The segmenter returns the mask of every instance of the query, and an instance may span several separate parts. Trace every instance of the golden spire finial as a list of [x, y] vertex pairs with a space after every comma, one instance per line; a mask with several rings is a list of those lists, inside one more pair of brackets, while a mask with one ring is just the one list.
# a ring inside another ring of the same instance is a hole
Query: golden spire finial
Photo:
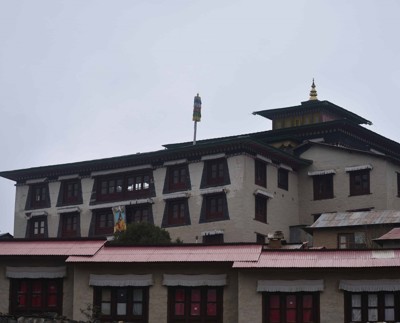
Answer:
[[313, 80], [310, 92], [310, 96], [309, 100], [311, 101], [316, 100], [318, 100], [317, 96], [317, 92], [315, 88], [316, 88], [314, 81], [314, 77]]

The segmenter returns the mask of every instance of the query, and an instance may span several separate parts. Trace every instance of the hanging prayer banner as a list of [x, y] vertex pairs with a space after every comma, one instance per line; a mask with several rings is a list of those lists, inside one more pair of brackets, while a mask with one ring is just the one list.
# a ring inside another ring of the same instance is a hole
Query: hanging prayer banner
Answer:
[[119, 232], [125, 231], [126, 229], [126, 217], [125, 206], [116, 206], [118, 207], [113, 207], [112, 209], [114, 217], [114, 233]]
[[201, 107], [202, 103], [199, 94], [196, 94], [198, 95], [194, 97], [194, 102], [193, 117], [193, 121], [198, 122], [200, 122], [201, 118]]

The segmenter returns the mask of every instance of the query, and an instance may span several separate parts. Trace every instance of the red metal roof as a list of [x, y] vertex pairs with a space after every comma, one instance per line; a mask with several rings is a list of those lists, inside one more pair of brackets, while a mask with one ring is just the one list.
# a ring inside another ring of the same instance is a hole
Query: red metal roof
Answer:
[[374, 240], [400, 240], [400, 228], [393, 228], [393, 229], [389, 231], [389, 232]]
[[189, 246], [182, 245], [178, 246], [132, 246], [104, 247], [98, 253], [92, 257], [78, 257], [74, 256], [67, 259], [67, 262], [156, 262], [229, 262], [252, 261], [257, 261], [260, 255], [262, 247], [261, 245], [239, 245], [233, 246], [229, 245], [213, 246], [207, 246], [203, 245], [195, 246]]
[[104, 244], [106, 240], [83, 241], [78, 240], [74, 241], [24, 241], [6, 240], [4, 241], [0, 241], [0, 256], [73, 256], [71, 255], [80, 256], [93, 256]]
[[232, 268], [347, 268], [380, 267], [389, 267], [400, 266], [400, 250], [388, 250], [379, 249], [375, 250], [327, 250], [291, 251], [263, 252], [257, 262], [235, 262]]

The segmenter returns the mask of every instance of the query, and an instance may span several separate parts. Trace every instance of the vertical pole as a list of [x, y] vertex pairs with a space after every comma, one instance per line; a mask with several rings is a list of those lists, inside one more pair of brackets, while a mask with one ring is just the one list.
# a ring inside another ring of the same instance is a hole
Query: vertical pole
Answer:
[[194, 121], [194, 134], [193, 145], [196, 145], [196, 141], [197, 127], [197, 121]]

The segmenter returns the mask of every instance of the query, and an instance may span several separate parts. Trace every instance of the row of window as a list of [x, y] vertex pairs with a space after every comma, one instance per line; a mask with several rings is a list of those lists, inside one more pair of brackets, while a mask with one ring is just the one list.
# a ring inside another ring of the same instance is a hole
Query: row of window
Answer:
[[[126, 173], [116, 175], [100, 177], [95, 178], [91, 202], [97, 202], [118, 201], [130, 199], [138, 199], [154, 196], [154, 185], [151, 171]], [[230, 184], [230, 178], [226, 158], [205, 161], [203, 173], [200, 186], [202, 188], [221, 186]], [[168, 167], [163, 192], [164, 194], [178, 191], [191, 190], [191, 185], [188, 164], [182, 164]], [[80, 179], [69, 179], [61, 182], [61, 186], [57, 202], [57, 206], [82, 204], [82, 189]], [[41, 208], [50, 207], [50, 203], [49, 192], [47, 183], [39, 183], [30, 186], [26, 206], [26, 210]], [[267, 165], [265, 162], [255, 159], [255, 184], [266, 187], [267, 173]], [[278, 172], [278, 187], [283, 189], [288, 190], [288, 170], [279, 167]]]
[[[370, 169], [366, 169], [362, 170], [349, 172], [349, 190], [350, 196], [353, 196], [370, 194]], [[313, 176], [313, 182], [314, 200], [329, 199], [334, 197], [333, 174], [327, 174], [321, 175]]]
[[[229, 215], [227, 201], [225, 193], [212, 194], [204, 195], [200, 215], [199, 223], [218, 221], [225, 220], [229, 220]], [[168, 227], [190, 225], [191, 223], [187, 198], [173, 199], [167, 200], [161, 225], [163, 227]], [[113, 234], [114, 229], [114, 215], [111, 208], [93, 210], [92, 235], [96, 236]], [[80, 212], [60, 213], [60, 221], [58, 233], [59, 237], [80, 237]], [[133, 206], [126, 206], [126, 223], [144, 222], [153, 223], [152, 204], [141, 204]], [[29, 220], [27, 228], [26, 236], [32, 238], [44, 238], [48, 236], [47, 229], [47, 216], [35, 216]], [[254, 219], [267, 224], [267, 204], [268, 198], [259, 194], [255, 196], [255, 214]]]
[[[223, 288], [206, 286], [194, 287], [173, 286], [168, 288], [168, 323], [187, 323], [191, 322], [208, 323], [223, 323]], [[103, 321], [113, 321], [148, 322], [149, 306], [149, 287], [103, 287], [95, 286], [94, 291], [94, 312]], [[10, 298], [10, 313], [15, 315], [51, 312], [62, 314], [62, 279], [11, 279]], [[320, 309], [319, 292], [264, 292], [262, 297], [263, 315], [263, 323], [320, 323]], [[344, 291], [345, 308], [345, 323], [364, 322], [400, 322], [400, 292], [350, 292]]]

